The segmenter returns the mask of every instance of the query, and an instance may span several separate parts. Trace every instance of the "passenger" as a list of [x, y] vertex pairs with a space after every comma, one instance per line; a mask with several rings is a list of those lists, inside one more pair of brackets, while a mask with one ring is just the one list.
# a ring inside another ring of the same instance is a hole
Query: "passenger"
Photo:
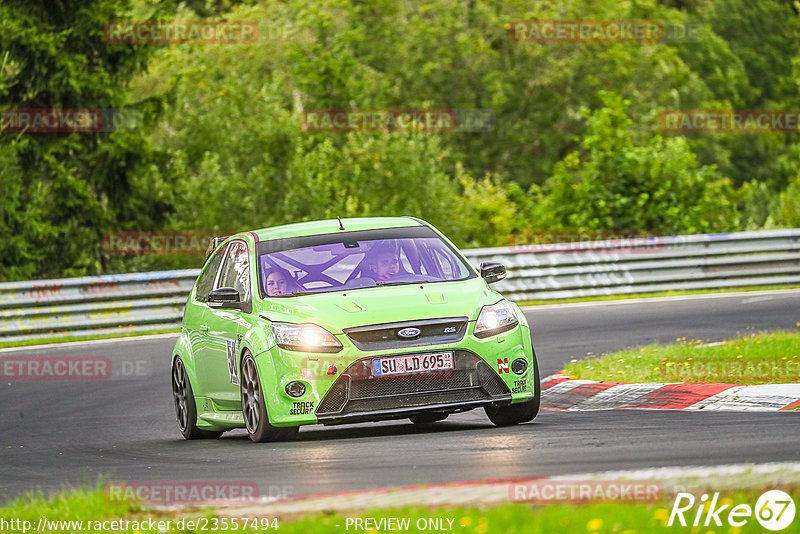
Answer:
[[268, 296], [274, 296], [287, 294], [291, 278], [290, 273], [284, 269], [280, 268], [273, 268], [266, 272], [265, 283], [265, 288]]

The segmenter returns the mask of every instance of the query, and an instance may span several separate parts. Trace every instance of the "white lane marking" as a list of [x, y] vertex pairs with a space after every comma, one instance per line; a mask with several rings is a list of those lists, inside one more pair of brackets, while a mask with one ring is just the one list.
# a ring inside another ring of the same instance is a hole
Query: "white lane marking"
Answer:
[[720, 298], [740, 298], [752, 295], [758, 296], [763, 295], [790, 296], [800, 294], [800, 289], [789, 289], [787, 290], [771, 290], [725, 293], [705, 294], [662, 297], [653, 297], [613, 300], [609, 301], [598, 301], [527, 306], [522, 307], [522, 311], [531, 311], [586, 307], [591, 307], [611, 305], [639, 304], [644, 303], [675, 302], [691, 300], [696, 300]]
[[683, 409], [685, 410], [695, 410], [706, 409], [706, 407], [722, 399], [728, 398], [736, 395], [737, 392], [748, 386], [739, 385], [720, 392], [699, 401]]
[[800, 397], [800, 383], [792, 384], [769, 384], [742, 386], [729, 389], [696, 403], [686, 408], [690, 410], [731, 411], [776, 411], [797, 401]]
[[691, 478], [704, 479], [716, 476], [728, 476], [744, 474], [763, 475], [763, 474], [780, 473], [786, 474], [794, 472], [800, 475], [800, 462], [771, 462], [759, 464], [731, 464], [716, 466], [682, 466], [636, 469], [562, 475], [549, 477], [564, 480], [607, 479], [614, 480], [646, 480], [687, 479]]
[[720, 346], [725, 344], [727, 342], [723, 341], [718, 342], [710, 343], [694, 345], [693, 349], [694, 348], [697, 349], [707, 347]]
[[747, 304], [757, 302], [774, 300], [774, 296], [762, 296], [760, 297], [756, 297], [743, 299], [740, 304]]
[[164, 339], [181, 335], [177, 333], [156, 334], [139, 336], [133, 336], [118, 338], [57, 343], [19, 347], [12, 347], [0, 349], [0, 353], [44, 349], [67, 348], [84, 346], [98, 344], [128, 342], [153, 340], [156, 339]]
[[646, 383], [642, 384], [623, 384], [611, 387], [577, 403], [567, 410], [586, 411], [592, 411], [613, 409], [629, 407], [637, 407], [637, 404], [647, 395], [667, 385], [663, 383]]
[[581, 385], [586, 384], [592, 384], [597, 382], [589, 380], [566, 380], [555, 385], [547, 389], [543, 392], [550, 396], [564, 394]]

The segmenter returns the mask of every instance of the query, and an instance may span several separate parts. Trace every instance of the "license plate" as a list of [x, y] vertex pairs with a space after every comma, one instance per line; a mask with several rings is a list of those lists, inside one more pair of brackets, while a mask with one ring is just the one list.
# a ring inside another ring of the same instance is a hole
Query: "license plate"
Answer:
[[372, 360], [374, 376], [382, 376], [399, 375], [421, 373], [435, 371], [450, 370], [455, 368], [453, 353], [450, 352], [391, 357], [377, 358]]

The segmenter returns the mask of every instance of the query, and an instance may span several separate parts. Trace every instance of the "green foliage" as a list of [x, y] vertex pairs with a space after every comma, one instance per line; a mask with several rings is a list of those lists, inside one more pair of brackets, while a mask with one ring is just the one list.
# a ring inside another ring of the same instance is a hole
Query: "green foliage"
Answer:
[[779, 199], [778, 207], [776, 211], [774, 223], [781, 227], [800, 227], [800, 173], [789, 182], [789, 186], [780, 194]]
[[[102, 250], [102, 236], [109, 231], [186, 231], [219, 233], [325, 217], [406, 214], [426, 218], [464, 247], [507, 245], [513, 231], [574, 229], [700, 232], [797, 225], [800, 138], [792, 133], [660, 135], [659, 114], [663, 109], [795, 109], [800, 82], [800, 20], [792, 3], [767, 0], [603, 2], [568, 0], [561, 2], [431, 0], [427, 2], [323, 0], [167, 0], [35, 0], [0, 3], [0, 109], [75, 107], [134, 109], [141, 119], [131, 128], [110, 134], [0, 134], [0, 280], [196, 266], [199, 257], [112, 257]], [[302, 131], [302, 109], [323, 108], [444, 108], [489, 110], [497, 120], [489, 132], [394, 133]], [[692, 40], [651, 43], [519, 43], [508, 36], [510, 22], [529, 19], [658, 19], [669, 25], [693, 24]], [[103, 25], [111, 19], [254, 20], [260, 35], [256, 44], [110, 45], [103, 40]]]
[[[259, 46], [214, 47], [200, 53], [185, 46], [168, 49], [154, 61], [149, 75], [137, 81], [140, 95], [150, 99], [159, 95], [170, 102], [157, 129], [152, 134], [153, 141], [169, 154], [176, 185], [169, 225], [171, 229], [227, 232], [304, 220], [351, 216], [412, 215], [427, 219], [462, 245], [505, 244], [514, 211], [499, 182], [473, 180], [458, 166], [453, 166], [445, 134], [352, 132], [346, 133], [304, 133], [301, 128], [303, 107], [333, 107], [345, 96], [322, 100], [293, 87], [297, 84], [309, 88], [327, 83], [346, 85], [340, 89], [330, 89], [335, 94], [349, 94], [347, 69], [354, 66], [329, 52], [343, 47], [333, 42], [344, 37], [334, 31], [323, 44], [304, 44], [307, 37], [300, 29], [279, 28], [277, 23], [266, 22], [261, 27], [262, 41]], [[311, 27], [324, 36], [326, 24], [333, 24], [337, 17], [298, 13], [297, 25]], [[238, 10], [237, 17], [264, 21], [273, 10], [259, 6]], [[160, 169], [142, 169], [148, 181], [164, 185], [172, 182], [159, 177]], [[294, 57], [295, 72], [291, 75], [279, 69], [281, 56]], [[296, 39], [287, 45], [284, 34], [291, 31]], [[300, 45], [309, 47], [313, 54], [299, 54]], [[167, 197], [169, 193], [155, 184], [154, 189]]]
[[[102, 271], [100, 248], [103, 232], [111, 227], [118, 214], [125, 212], [125, 205], [137, 195], [129, 181], [129, 171], [142, 156], [142, 139], [126, 140], [115, 135], [90, 133], [16, 133], [0, 133], [3, 193], [0, 208], [0, 235], [6, 237], [0, 244], [0, 276], [5, 279], [73, 275]], [[124, 0], [65, 0], [58, 2], [34, 1], [0, 3], [0, 48], [3, 52], [0, 63], [0, 109], [59, 108], [119, 108], [125, 101], [125, 83], [135, 71], [143, 67], [146, 53], [143, 49], [108, 45], [103, 38], [103, 23], [119, 17], [129, 6]]]
[[736, 191], [737, 201], [737, 208], [739, 212], [739, 221], [738, 228], [741, 230], [757, 230], [763, 228], [768, 225], [773, 226], [770, 218], [776, 207], [778, 199], [777, 193], [770, 188], [769, 184], [753, 180], [744, 184]]
[[510, 199], [509, 194], [499, 180], [488, 175], [481, 179], [476, 180], [467, 175], [461, 175], [460, 180], [463, 191], [460, 201], [455, 204], [454, 219], [461, 224], [462, 228], [453, 230], [454, 238], [466, 246], [473, 248], [484, 246], [510, 246], [512, 238], [512, 234], [517, 220], [517, 212], [515, 206]]
[[360, 132], [346, 134], [343, 144], [336, 145], [329, 137], [306, 152], [298, 154], [292, 166], [289, 179], [293, 186], [286, 198], [285, 209], [299, 214], [301, 219], [333, 218], [337, 215], [358, 216], [405, 214], [423, 217], [435, 224], [448, 222], [450, 206], [459, 200], [456, 186], [442, 169], [442, 150], [436, 137], [420, 133], [376, 135]]
[[734, 196], [730, 181], [720, 176], [713, 167], [700, 166], [683, 138], [665, 138], [657, 134], [642, 145], [634, 144], [630, 132], [631, 120], [626, 114], [629, 103], [614, 93], [604, 92], [599, 95], [605, 106], [592, 112], [585, 108], [581, 111], [587, 119], [589, 129], [580, 142], [584, 153], [572, 152], [555, 166], [554, 174], [545, 184], [545, 200], [540, 209], [543, 226], [554, 229], [597, 230], [649, 230], [667, 234], [724, 231], [735, 228]]
[[702, 339], [677, 338], [675, 343], [657, 344], [605, 354], [588, 359], [567, 363], [564, 373], [576, 379], [603, 381], [613, 380], [627, 383], [680, 382], [746, 384], [762, 384], [796, 382], [800, 368], [800, 335], [796, 332], [779, 331], [745, 336], [705, 345]]

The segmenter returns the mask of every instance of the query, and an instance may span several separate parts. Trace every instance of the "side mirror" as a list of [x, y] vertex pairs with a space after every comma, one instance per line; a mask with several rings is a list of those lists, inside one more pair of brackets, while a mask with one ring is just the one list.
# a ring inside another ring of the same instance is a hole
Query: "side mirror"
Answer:
[[209, 307], [233, 309], [241, 309], [243, 305], [239, 292], [235, 289], [231, 287], [222, 287], [214, 290], [209, 293], [208, 301]]
[[489, 284], [502, 280], [506, 277], [506, 270], [503, 264], [492, 262], [485, 262], [480, 265], [480, 274], [486, 281]]

